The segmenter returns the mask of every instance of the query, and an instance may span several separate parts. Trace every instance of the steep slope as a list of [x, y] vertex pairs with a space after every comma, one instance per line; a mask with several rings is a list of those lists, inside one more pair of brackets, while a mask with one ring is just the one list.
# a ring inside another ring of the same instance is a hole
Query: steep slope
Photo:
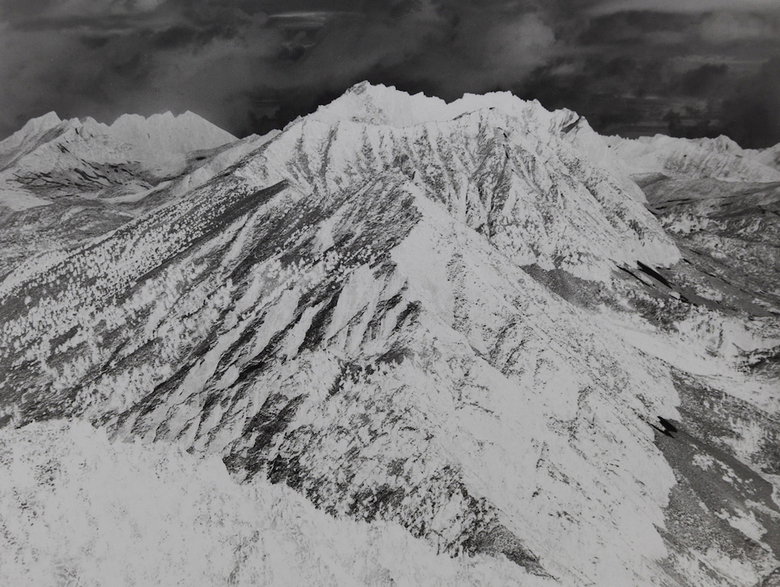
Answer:
[[[766, 392], [774, 375], [743, 372], [744, 358], [723, 342], [724, 331], [765, 346], [774, 332], [765, 315], [761, 332], [738, 331], [740, 315], [688, 303], [663, 273], [677, 276], [681, 250], [644, 205], [644, 196], [609, 170], [619, 163], [587, 125], [569, 112], [551, 113], [503, 94], [469, 98], [450, 104], [362, 84], [334, 103], [258, 145], [236, 164], [179, 197], [174, 205], [156, 207], [70, 252], [19, 267], [0, 287], [0, 424], [13, 427], [62, 417], [86, 419], [107, 430], [113, 440], [174, 443], [194, 454], [219, 455], [236, 482], [285, 484], [332, 517], [397, 524], [445, 554], [478, 556], [491, 584], [626, 585], [754, 585], [779, 566], [780, 510], [774, 496], [778, 463], [768, 448], [777, 436], [778, 398]], [[715, 417], [731, 418], [732, 428], [717, 428]]]
[[0, 432], [0, 464], [12, 463], [12, 474], [0, 478], [0, 516], [5, 540], [13, 546], [0, 549], [0, 580], [4, 585], [36, 586], [50, 584], [108, 585], [263, 585], [355, 587], [365, 585], [489, 586], [493, 580], [510, 585], [516, 577], [511, 563], [487, 557], [451, 559], [392, 523], [363, 523], [329, 517], [286, 487], [259, 481], [241, 486], [231, 482], [219, 458], [199, 459], [162, 443], [152, 447], [122, 443], [109, 444], [105, 434], [85, 424], [49, 423]]
[[47, 132], [63, 123], [54, 111], [47, 114], [30, 120], [18, 131], [11, 136], [0, 142], [0, 170], [4, 170], [10, 166], [18, 159], [36, 148], [41, 140]]

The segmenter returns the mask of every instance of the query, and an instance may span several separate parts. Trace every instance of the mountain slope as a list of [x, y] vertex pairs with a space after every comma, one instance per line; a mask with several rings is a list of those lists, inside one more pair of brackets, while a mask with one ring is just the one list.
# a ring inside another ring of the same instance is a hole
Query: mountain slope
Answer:
[[[779, 566], [780, 508], [773, 497], [778, 464], [770, 448], [780, 430], [772, 370], [744, 372], [745, 358], [729, 341], [759, 353], [771, 351], [776, 329], [768, 310], [743, 327], [744, 311], [689, 303], [700, 282], [679, 277], [687, 244], [666, 233], [635, 184], [630, 184], [603, 140], [572, 112], [551, 113], [503, 94], [468, 98], [452, 104], [361, 84], [332, 104], [240, 152], [234, 164], [178, 196], [174, 205], [157, 206], [73, 250], [18, 267], [0, 286], [0, 424], [17, 427], [41, 420], [77, 417], [106, 429], [114, 441], [173, 443], [195, 454], [218, 455], [236, 482], [285, 484], [332, 517], [397, 524], [447, 555], [491, 558], [488, 583], [583, 585], [754, 585]], [[691, 520], [705, 520], [708, 540]]]
[[[465, 558], [454, 561], [392, 523], [366, 523], [333, 519], [284, 486], [260, 482], [240, 486], [231, 482], [219, 458], [195, 458], [174, 447], [107, 442], [106, 434], [85, 424], [47, 423], [0, 432], [0, 463], [13, 463], [13, 475], [0, 478], [0, 498], [4, 536], [14, 546], [0, 549], [0, 577], [4, 584], [32, 585], [79, 583], [85, 585], [158, 584], [235, 585], [342, 586], [381, 585], [392, 579], [398, 585], [464, 586], [489, 585], [486, 578], [509, 584], [515, 579], [511, 563], [486, 557]], [[26, 547], [35, 543], [35, 553]]]

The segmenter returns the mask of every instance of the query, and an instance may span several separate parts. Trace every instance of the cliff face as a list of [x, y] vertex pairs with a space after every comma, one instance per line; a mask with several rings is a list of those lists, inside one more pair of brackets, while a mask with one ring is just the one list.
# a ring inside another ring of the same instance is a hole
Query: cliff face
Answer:
[[[643, 183], [649, 200], [622, 170], [609, 145], [572, 112], [551, 112], [505, 95], [472, 96], [451, 104], [361, 84], [329, 106], [271, 136], [235, 145], [207, 158], [209, 173], [137, 212], [118, 226], [71, 249], [27, 259], [0, 284], [0, 406], [6, 447], [22, 442], [28, 422], [66, 418], [88, 420], [118, 441], [172, 444], [204, 458], [220, 457], [234, 481], [267, 493], [270, 484], [284, 484], [331, 517], [404, 528], [411, 541], [397, 547], [399, 559], [421, 539], [442, 555], [463, 556], [444, 566], [484, 564], [485, 582], [576, 585], [605, 584], [753, 585], [776, 568], [780, 509], [775, 501], [777, 417], [775, 346], [780, 344], [776, 299], [760, 292], [740, 306], [703, 302], [705, 265], [687, 260], [691, 245], [677, 228], [682, 211], [664, 212], [659, 193]], [[35, 462], [35, 455], [20, 453], [1, 462]], [[398, 565], [388, 565], [385, 580], [402, 580]], [[693, 207], [685, 213], [704, 220], [706, 213]], [[71, 435], [67, 425], [52, 434]]]

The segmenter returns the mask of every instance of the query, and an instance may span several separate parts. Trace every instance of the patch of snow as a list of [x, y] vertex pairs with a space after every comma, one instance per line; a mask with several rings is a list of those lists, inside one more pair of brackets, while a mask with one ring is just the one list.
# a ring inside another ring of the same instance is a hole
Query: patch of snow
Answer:
[[761, 539], [767, 530], [757, 521], [753, 512], [746, 512], [737, 508], [735, 515], [732, 515], [725, 511], [716, 511], [714, 515], [728, 522], [731, 526], [739, 531], [746, 536], [757, 542], [761, 542]]
[[706, 471], [710, 469], [715, 463], [715, 460], [710, 455], [703, 453], [696, 453], [694, 456], [692, 461], [695, 466], [697, 466]]
[[28, 191], [12, 186], [4, 186], [0, 185], [0, 206], [8, 208], [13, 211], [19, 211], [41, 206], [49, 205], [51, 202], [34, 195]]

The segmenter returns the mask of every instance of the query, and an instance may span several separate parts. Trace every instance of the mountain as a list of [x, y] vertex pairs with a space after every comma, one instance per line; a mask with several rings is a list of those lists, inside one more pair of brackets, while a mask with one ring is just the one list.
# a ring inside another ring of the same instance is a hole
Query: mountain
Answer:
[[153, 115], [147, 118], [137, 115], [124, 115], [118, 118], [106, 131], [121, 141], [132, 145], [142, 145], [147, 154], [151, 151], [158, 153], [187, 153], [192, 151], [216, 148], [236, 141], [236, 137], [189, 111], [175, 117], [171, 112]]
[[777, 166], [776, 150], [770, 149], [762, 151], [743, 150], [732, 140], [724, 136], [713, 139], [682, 139], [659, 135], [652, 137], [643, 137], [636, 139], [626, 139], [619, 137], [607, 137], [608, 144], [622, 163], [623, 172], [631, 174], [660, 174], [672, 177], [705, 178], [737, 182], [780, 182], [780, 170]]
[[67, 249], [122, 225], [131, 218], [170, 201], [228, 167], [266, 139], [254, 136], [241, 141], [191, 112], [175, 117], [169, 113], [144, 118], [136, 115], [123, 115], [109, 127], [90, 118], [61, 121], [54, 112], [32, 120], [19, 131], [0, 143], [0, 273], [0, 277], [7, 275], [20, 261], [34, 253]]
[[752, 150], [748, 151], [749, 155], [761, 163], [770, 167], [780, 170], [780, 145], [769, 148], [760, 150]]
[[[272, 134], [224, 146], [160, 193], [139, 199], [126, 219], [69, 245], [16, 260], [0, 286], [0, 460], [7, 472], [0, 486], [5, 546], [0, 547], [0, 574], [7, 583], [37, 572], [38, 582], [127, 583], [140, 572], [152, 582], [209, 584], [718, 585], [772, 585], [780, 569], [779, 412], [780, 306], [775, 246], [780, 206], [776, 184], [714, 181], [704, 168], [678, 176], [636, 174], [632, 158], [570, 111], [552, 112], [504, 93], [465, 97], [452, 103], [360, 83], [334, 102]], [[7, 216], [28, 228], [31, 209]], [[79, 540], [60, 540], [77, 523]], [[684, 148], [704, 151], [713, 145], [696, 143]], [[122, 558], [120, 576], [110, 563]]]
[[237, 141], [235, 137], [190, 112], [175, 117], [170, 113], [145, 118], [135, 115], [123, 115], [109, 127], [90, 118], [61, 121], [55, 112], [30, 121], [19, 131], [0, 143], [0, 205], [16, 210], [42, 205], [57, 198], [90, 193], [98, 197], [108, 192], [137, 193], [181, 172], [186, 164], [186, 154], [196, 150], [213, 149]]

